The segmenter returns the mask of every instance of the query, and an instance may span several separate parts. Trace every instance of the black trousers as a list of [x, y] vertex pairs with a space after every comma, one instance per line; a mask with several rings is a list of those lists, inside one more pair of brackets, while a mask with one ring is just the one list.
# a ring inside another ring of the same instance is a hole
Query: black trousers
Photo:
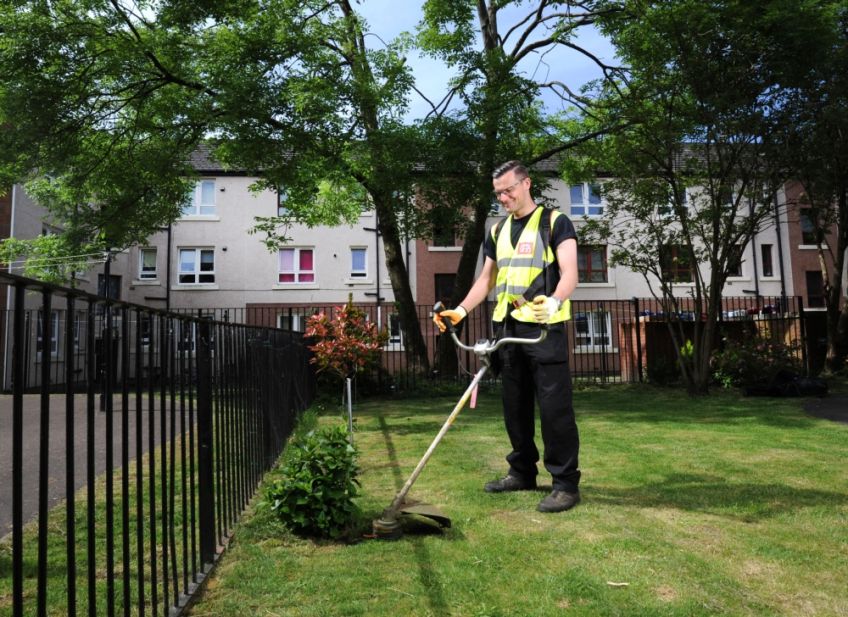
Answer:
[[[544, 453], [544, 466], [551, 476], [553, 489], [577, 492], [580, 476], [578, 465], [579, 437], [572, 402], [572, 385], [568, 359], [568, 343], [564, 323], [550, 324], [547, 339], [538, 345], [509, 344], [499, 350], [502, 365], [503, 405], [505, 426], [513, 449], [507, 457], [511, 475], [528, 478], [536, 477], [539, 452], [535, 443], [535, 404], [539, 405]], [[503, 336], [534, 338], [540, 333], [540, 325], [518, 322], [509, 318], [503, 325]]]

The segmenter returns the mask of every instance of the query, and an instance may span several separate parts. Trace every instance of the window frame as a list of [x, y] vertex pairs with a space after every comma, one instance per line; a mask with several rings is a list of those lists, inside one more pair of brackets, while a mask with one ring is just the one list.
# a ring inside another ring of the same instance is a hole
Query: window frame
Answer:
[[[574, 352], [614, 352], [612, 336], [612, 316], [610, 311], [604, 310], [575, 311], [573, 318], [574, 322]], [[586, 330], [585, 334], [580, 331], [581, 324], [586, 324]], [[586, 342], [580, 342], [586, 338]]]
[[773, 249], [774, 245], [770, 243], [765, 243], [760, 245], [761, 269], [762, 278], [774, 278], [774, 251]]
[[[364, 246], [350, 246], [350, 265], [349, 278], [359, 280], [366, 280], [368, 277], [368, 249]], [[356, 270], [354, 262], [354, 253], [357, 251], [363, 251], [363, 266], [361, 270]], [[313, 262], [313, 271], [314, 269], [314, 260]], [[313, 261], [314, 259], [314, 253], [313, 255]]]
[[[578, 245], [577, 261], [578, 271], [578, 284], [602, 284], [609, 283], [609, 272], [607, 256], [607, 245]], [[592, 256], [594, 252], [599, 252], [602, 256], [602, 270], [603, 280], [599, 281], [595, 281], [590, 278], [594, 271], [592, 267]]]
[[[826, 300], [824, 282], [824, 278], [820, 270], [804, 270], [805, 277], [804, 281], [806, 290], [806, 297], [807, 303], [806, 308], [822, 308], [826, 307]], [[810, 283], [815, 281], [815, 286]]]
[[404, 343], [403, 330], [401, 326], [400, 315], [396, 312], [391, 312], [386, 317], [386, 324], [388, 336], [384, 347], [392, 351], [404, 350]]
[[[661, 219], [665, 220], [674, 218], [675, 213], [675, 205], [672, 194], [669, 194], [669, 197], [666, 203], [657, 206], [657, 216]], [[688, 211], [690, 204], [689, 188], [683, 188], [683, 209]]]
[[291, 332], [304, 333], [308, 316], [309, 315], [299, 312], [293, 312], [289, 313], [281, 312], [276, 314], [276, 328], [282, 330]]
[[[185, 218], [202, 217], [213, 217], [217, 216], [217, 182], [215, 178], [201, 178], [196, 182], [190, 198], [182, 209], [181, 217]], [[203, 184], [212, 183], [212, 188], [211, 192], [213, 199], [211, 204], [203, 203]]]
[[[158, 264], [158, 247], [140, 247], [138, 254], [138, 265], [137, 280], [142, 281], [154, 281], [159, 279]], [[148, 271], [147, 275], [144, 270], [144, 254], [152, 251], [154, 258], [153, 263], [152, 277]]]
[[[689, 256], [684, 245], [671, 244], [663, 247], [663, 252], [660, 257], [660, 267], [665, 281], [671, 284], [690, 284], [694, 283], [695, 274], [694, 270], [695, 264], [690, 263]], [[680, 277], [684, 267], [689, 279], [684, 279]], [[667, 278], [668, 274], [672, 274], [672, 278]], [[668, 260], [668, 267], [666, 267], [666, 260]], [[680, 265], [682, 261], [686, 265]]]
[[[214, 247], [178, 247], [178, 265], [177, 277], [178, 285], [185, 286], [202, 286], [215, 285], [217, 274], [215, 267], [215, 251]], [[182, 254], [187, 251], [191, 251], [195, 253], [194, 266], [194, 271], [183, 270], [183, 263]], [[202, 254], [205, 252], [211, 252], [212, 256], [212, 271], [207, 271], [202, 270]], [[194, 281], [188, 282], [183, 280], [183, 276], [195, 276]], [[201, 281], [200, 276], [212, 276], [212, 281]]]
[[[813, 208], [807, 207], [803, 207], [799, 209], [799, 226], [801, 234], [801, 246], [818, 246], [824, 242], [823, 232], [816, 227], [815, 217], [812, 216]], [[811, 229], [804, 229], [808, 224]]]
[[277, 189], [276, 195], [277, 197], [277, 212], [276, 216], [280, 217], [287, 216], [291, 213], [290, 209], [284, 205], [288, 200], [288, 196], [287, 192], [283, 189]]
[[[569, 210], [570, 216], [577, 216], [598, 217], [603, 216], [604, 212], [603, 200], [598, 190], [600, 185], [595, 182], [585, 182], [578, 184], [569, 184]], [[574, 190], [578, 185], [581, 189], [581, 201], [577, 204], [573, 198]], [[593, 194], [597, 197], [597, 204], [591, 201]]]
[[[59, 355], [59, 311], [53, 308], [50, 315], [50, 337], [50, 355], [54, 357]], [[36, 361], [39, 361], [43, 351], [44, 337], [43, 311], [40, 309], [36, 311], [37, 315], [36, 334]]]
[[[314, 285], [317, 281], [317, 277], [315, 265], [316, 255], [316, 250], [314, 246], [304, 246], [302, 247], [287, 247], [278, 250], [278, 267], [277, 284], [282, 285]], [[301, 254], [305, 251], [312, 253], [312, 270], [301, 270], [300, 266], [301, 262]], [[293, 251], [292, 264], [292, 270], [283, 270], [282, 257], [283, 253], [289, 251]], [[286, 281], [281, 280], [284, 275], [292, 275], [294, 280]], [[300, 280], [304, 276], [312, 277], [307, 280]]]
[[738, 245], [734, 246], [735, 255], [732, 255], [727, 264], [727, 277], [736, 279], [745, 278], [743, 266], [745, 261], [744, 256], [744, 247]]

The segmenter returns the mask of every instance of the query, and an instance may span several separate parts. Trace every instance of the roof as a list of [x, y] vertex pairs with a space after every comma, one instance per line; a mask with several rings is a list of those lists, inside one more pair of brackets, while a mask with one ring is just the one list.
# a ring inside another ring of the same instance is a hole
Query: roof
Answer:
[[202, 173], [234, 171], [225, 169], [224, 165], [215, 159], [212, 154], [213, 146], [208, 143], [200, 143], [192, 153], [189, 158], [189, 162], [193, 169], [200, 173]]

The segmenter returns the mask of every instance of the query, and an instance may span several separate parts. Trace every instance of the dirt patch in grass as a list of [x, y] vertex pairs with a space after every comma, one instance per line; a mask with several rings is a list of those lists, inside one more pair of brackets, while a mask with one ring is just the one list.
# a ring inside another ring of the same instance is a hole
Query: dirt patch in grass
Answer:
[[678, 596], [677, 592], [672, 588], [668, 586], [661, 586], [655, 589], [655, 593], [658, 599], [664, 602], [670, 603], [675, 601]]

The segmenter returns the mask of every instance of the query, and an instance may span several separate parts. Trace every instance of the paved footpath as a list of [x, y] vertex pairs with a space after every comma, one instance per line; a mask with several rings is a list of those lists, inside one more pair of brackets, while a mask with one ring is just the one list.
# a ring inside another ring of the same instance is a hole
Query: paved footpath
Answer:
[[[23, 517], [25, 523], [37, 516], [40, 457], [40, 414], [40, 395], [24, 395], [23, 416]], [[65, 498], [66, 470], [66, 416], [64, 395], [50, 395], [48, 465], [47, 477], [49, 508]], [[12, 531], [12, 395], [0, 395], [0, 539]], [[86, 485], [86, 445], [87, 441], [86, 394], [79, 394], [75, 396], [74, 425], [74, 461], [75, 491]], [[106, 470], [106, 414], [99, 411], [99, 398], [96, 397], [94, 417], [95, 477]], [[120, 396], [115, 396], [115, 409], [112, 413], [113, 427], [114, 468], [119, 469], [121, 460], [121, 425]], [[135, 408], [135, 397], [131, 395], [128, 412], [129, 436], [129, 459], [134, 460], [136, 455], [135, 440], [136, 413]], [[149, 448], [147, 400], [145, 396], [142, 408], [143, 453]], [[154, 443], [158, 445], [160, 419], [158, 411], [154, 411], [155, 434]]]

